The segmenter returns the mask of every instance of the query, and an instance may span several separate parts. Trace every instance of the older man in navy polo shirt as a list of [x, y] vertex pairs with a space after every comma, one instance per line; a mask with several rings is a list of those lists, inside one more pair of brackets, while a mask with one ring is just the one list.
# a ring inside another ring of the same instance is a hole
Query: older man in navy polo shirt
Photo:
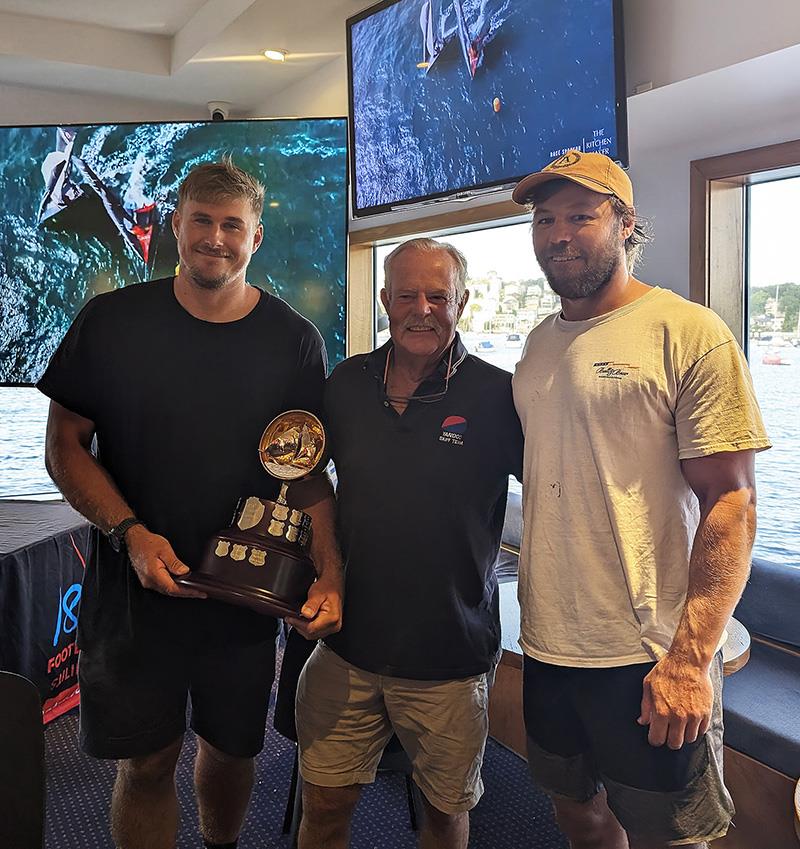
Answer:
[[428, 239], [416, 239], [400, 245], [385, 259], [386, 287], [380, 294], [390, 320], [391, 341], [371, 353], [350, 358], [336, 368], [328, 382], [325, 398], [326, 425], [338, 476], [338, 519], [346, 573], [344, 628], [315, 649], [300, 679], [296, 704], [305, 814], [300, 833], [301, 848], [347, 846], [351, 816], [363, 784], [372, 782], [386, 741], [396, 733], [413, 763], [414, 778], [424, 795], [426, 815], [420, 841], [422, 847], [466, 847], [469, 830], [468, 813], [482, 794], [480, 770], [487, 732], [488, 679], [498, 654], [500, 633], [495, 563], [501, 538], [509, 474], [521, 477], [522, 436], [511, 393], [511, 375], [468, 354], [455, 328], [467, 302], [465, 258], [454, 247]]

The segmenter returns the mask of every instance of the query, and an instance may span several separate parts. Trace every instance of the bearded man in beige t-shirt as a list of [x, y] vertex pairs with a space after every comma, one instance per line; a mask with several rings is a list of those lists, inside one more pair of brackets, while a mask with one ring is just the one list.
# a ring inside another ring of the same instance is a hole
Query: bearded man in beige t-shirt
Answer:
[[512, 198], [531, 209], [534, 254], [563, 307], [531, 331], [513, 381], [515, 403], [525, 432], [522, 549], [520, 559], [521, 646], [525, 654], [525, 713], [531, 773], [553, 798], [560, 826], [576, 849], [658, 849], [672, 845], [699, 847], [726, 833], [734, 807], [722, 781], [721, 647], [725, 629], [748, 575], [755, 524], [754, 453], [769, 447], [744, 356], [724, 323], [712, 311], [633, 278], [631, 265], [647, 234], [636, 217], [630, 178], [606, 155], [571, 151], [518, 184]]

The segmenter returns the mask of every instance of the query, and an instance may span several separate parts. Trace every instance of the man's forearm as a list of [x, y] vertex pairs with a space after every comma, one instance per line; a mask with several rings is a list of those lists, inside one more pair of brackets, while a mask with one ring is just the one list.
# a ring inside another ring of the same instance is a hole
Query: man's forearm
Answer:
[[133, 513], [108, 473], [88, 450], [81, 445], [66, 445], [54, 440], [48, 440], [46, 463], [48, 471], [66, 499], [74, 508], [102, 530], [107, 532]]
[[740, 597], [750, 569], [750, 560], [755, 531], [755, 500], [751, 490], [746, 488], [723, 494], [703, 515], [694, 540], [689, 569], [689, 580], [686, 603], [669, 654], [703, 667], [710, 665], [724, 630]]
[[335, 498], [331, 495], [318, 502], [305, 508], [312, 520], [312, 532], [311, 555], [319, 578], [336, 581], [342, 579], [342, 560], [336, 536], [335, 523]]
[[313, 560], [319, 577], [339, 579], [342, 571], [341, 556], [336, 535], [336, 505], [333, 487], [327, 472], [322, 472], [292, 483], [289, 488], [287, 498], [289, 505], [307, 513], [312, 518], [312, 540], [310, 553]]

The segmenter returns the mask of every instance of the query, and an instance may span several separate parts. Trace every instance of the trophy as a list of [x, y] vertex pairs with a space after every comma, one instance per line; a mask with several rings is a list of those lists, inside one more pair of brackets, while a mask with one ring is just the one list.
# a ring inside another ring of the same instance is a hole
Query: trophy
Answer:
[[297, 616], [316, 577], [314, 565], [308, 554], [311, 538], [311, 516], [290, 507], [286, 501], [288, 483], [306, 476], [315, 469], [324, 454], [325, 434], [321, 422], [311, 412], [292, 410], [278, 416], [268, 424], [260, 440], [258, 450], [262, 465], [269, 474], [282, 482], [277, 502], [253, 496], [240, 499], [231, 526], [221, 531], [208, 543], [198, 569], [175, 579], [178, 583], [199, 590], [216, 599], [251, 608], [259, 612], [279, 617], [290, 615]]

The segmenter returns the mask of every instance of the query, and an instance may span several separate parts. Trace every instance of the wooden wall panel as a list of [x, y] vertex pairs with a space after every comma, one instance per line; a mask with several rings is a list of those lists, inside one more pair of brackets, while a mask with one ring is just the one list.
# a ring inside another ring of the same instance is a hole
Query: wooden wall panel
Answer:
[[713, 849], [800, 849], [800, 843], [794, 829], [793, 792], [795, 783], [786, 776], [726, 746], [724, 754], [725, 779], [737, 810], [733, 826], [726, 837], [714, 842]]
[[707, 305], [721, 317], [732, 331], [740, 347], [745, 347], [745, 327], [746, 321], [744, 313], [746, 217], [745, 208], [745, 191], [742, 181], [713, 181], [709, 187], [710, 216], [709, 223], [708, 276], [708, 296]]
[[416, 218], [398, 220], [390, 224], [377, 226], [365, 229], [350, 229], [350, 245], [365, 244], [373, 244], [380, 241], [399, 240], [412, 235], [429, 233], [468, 227], [473, 225], [527, 216], [526, 209], [510, 200], [481, 205], [466, 205], [460, 209], [443, 212], [433, 212], [427, 216]]
[[712, 307], [727, 323], [741, 345], [746, 321], [743, 306], [745, 276], [746, 224], [745, 196], [747, 184], [795, 174], [800, 165], [800, 140], [690, 162], [690, 299]]
[[355, 245], [351, 244], [349, 250], [347, 293], [347, 338], [346, 353], [348, 357], [370, 351], [374, 348], [374, 277], [372, 245]]
[[524, 758], [526, 757], [526, 737], [524, 727], [522, 705], [522, 655], [504, 650], [496, 671], [494, 684], [491, 691], [489, 706], [489, 735]]

